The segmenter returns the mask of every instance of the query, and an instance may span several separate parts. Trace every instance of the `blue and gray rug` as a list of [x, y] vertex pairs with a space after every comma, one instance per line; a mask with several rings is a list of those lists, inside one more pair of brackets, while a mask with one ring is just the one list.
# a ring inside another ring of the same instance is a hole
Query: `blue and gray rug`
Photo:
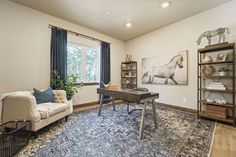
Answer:
[[[68, 122], [61, 120], [41, 130], [37, 139], [32, 139], [27, 147], [22, 150], [17, 156], [54, 157], [176, 157], [207, 157], [209, 152], [215, 126], [215, 123], [210, 121], [197, 119], [196, 115], [188, 113], [161, 107], [157, 107], [157, 117], [158, 125], [157, 129], [154, 129], [153, 116], [151, 110], [147, 112], [145, 119], [144, 135], [142, 141], [139, 140], [139, 130], [141, 113], [140, 111], [136, 111], [129, 115], [127, 113], [125, 104], [117, 106], [117, 111], [113, 111], [110, 107], [103, 109], [100, 117], [97, 116], [97, 109], [76, 113], [72, 114], [69, 118]], [[138, 108], [138, 106], [134, 106], [130, 108]]]

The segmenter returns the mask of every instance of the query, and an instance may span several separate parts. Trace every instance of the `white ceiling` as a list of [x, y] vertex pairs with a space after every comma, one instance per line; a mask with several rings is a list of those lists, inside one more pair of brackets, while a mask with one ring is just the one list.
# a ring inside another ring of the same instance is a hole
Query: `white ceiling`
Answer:
[[[116, 38], [122, 40], [126, 41], [134, 38], [141, 35], [152, 31], [172, 23], [203, 11], [217, 6], [229, 1], [231, 0], [171, 0], [171, 6], [166, 9], [161, 9], [161, 3], [165, 0], [12, 0], [12, 1], [46, 13], [60, 18], [86, 27], [108, 35]], [[133, 24], [133, 28], [126, 28], [125, 23], [130, 20]], [[106, 11], [110, 11], [110, 15], [106, 15]]]

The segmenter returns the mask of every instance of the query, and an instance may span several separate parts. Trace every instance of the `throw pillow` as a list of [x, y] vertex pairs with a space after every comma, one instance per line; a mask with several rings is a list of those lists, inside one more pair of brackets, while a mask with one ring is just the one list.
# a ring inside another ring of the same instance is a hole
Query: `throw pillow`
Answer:
[[51, 88], [46, 89], [48, 90], [42, 91], [34, 88], [33, 91], [34, 89], [34, 95], [36, 99], [37, 104], [50, 102], [54, 102], [54, 96], [53, 92]]

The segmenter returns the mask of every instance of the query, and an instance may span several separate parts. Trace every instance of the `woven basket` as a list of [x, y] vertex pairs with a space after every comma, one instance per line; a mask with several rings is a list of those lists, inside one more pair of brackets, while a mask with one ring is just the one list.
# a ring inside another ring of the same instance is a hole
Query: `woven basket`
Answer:
[[212, 66], [203, 66], [203, 68], [201, 70], [202, 76], [212, 76], [216, 71], [214, 67]]

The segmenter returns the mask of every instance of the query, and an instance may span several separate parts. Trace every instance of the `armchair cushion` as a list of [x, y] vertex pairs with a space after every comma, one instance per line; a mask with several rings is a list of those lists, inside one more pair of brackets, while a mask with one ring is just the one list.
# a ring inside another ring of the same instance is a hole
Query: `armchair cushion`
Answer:
[[46, 89], [48, 90], [42, 91], [34, 88], [34, 95], [36, 99], [37, 104], [45, 103], [50, 102], [54, 102], [54, 96], [53, 92], [51, 88]]
[[42, 104], [38, 104], [36, 110], [37, 108], [37, 110], [40, 114], [41, 118], [44, 119], [48, 118], [53, 112], [52, 104], [50, 103], [40, 103]]
[[56, 114], [63, 111], [67, 110], [69, 107], [69, 105], [65, 103], [42, 103], [37, 105], [37, 109], [40, 114], [41, 118], [44, 119]]
[[69, 107], [69, 105], [64, 103], [54, 103], [52, 104], [53, 112], [52, 111], [51, 115], [54, 115], [60, 112], [67, 110]]

